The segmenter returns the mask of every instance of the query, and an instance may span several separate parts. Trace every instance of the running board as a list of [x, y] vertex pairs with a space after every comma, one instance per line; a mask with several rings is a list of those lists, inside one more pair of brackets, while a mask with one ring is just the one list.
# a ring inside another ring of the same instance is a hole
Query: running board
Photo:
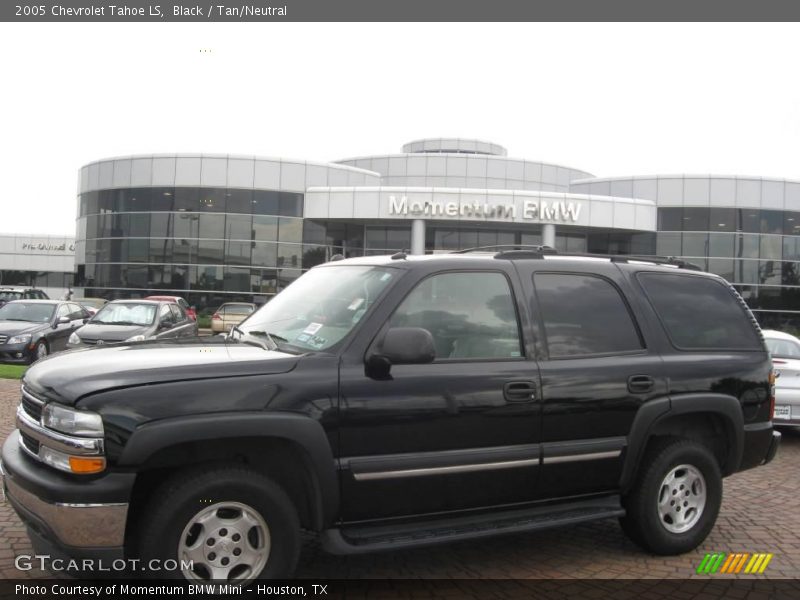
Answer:
[[365, 553], [383, 550], [393, 550], [466, 540], [498, 535], [536, 531], [597, 520], [623, 516], [625, 512], [621, 505], [619, 495], [521, 509], [506, 510], [467, 516], [452, 517], [390, 525], [354, 525], [328, 529], [321, 533], [322, 547], [328, 552], [339, 555]]

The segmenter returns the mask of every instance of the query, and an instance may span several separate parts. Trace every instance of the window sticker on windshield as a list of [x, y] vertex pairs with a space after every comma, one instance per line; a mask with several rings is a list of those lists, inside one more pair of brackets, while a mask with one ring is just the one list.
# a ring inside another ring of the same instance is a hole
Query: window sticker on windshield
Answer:
[[308, 334], [302, 333], [296, 337], [295, 340], [302, 343], [308, 342], [311, 336]]
[[385, 273], [380, 277], [380, 281], [385, 281], [389, 279], [392, 276], [391, 273]]
[[308, 343], [311, 346], [316, 348], [320, 348], [325, 345], [326, 341], [326, 339], [318, 336], [313, 336]]
[[363, 304], [364, 300], [363, 298], [357, 298], [348, 306], [348, 310], [353, 311], [357, 310], [362, 304]]
[[324, 325], [321, 323], [313, 322], [308, 324], [302, 333], [313, 335], [317, 333]]

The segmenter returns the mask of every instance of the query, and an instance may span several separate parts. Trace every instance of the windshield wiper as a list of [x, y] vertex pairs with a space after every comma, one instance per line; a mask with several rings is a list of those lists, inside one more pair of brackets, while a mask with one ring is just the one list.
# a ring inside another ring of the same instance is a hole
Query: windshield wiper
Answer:
[[274, 341], [278, 341], [288, 343], [289, 340], [281, 336], [274, 333], [270, 333], [265, 331], [257, 331], [259, 330], [254, 331], [252, 330], [248, 332], [250, 335], [254, 335], [265, 336]]
[[125, 326], [145, 326], [143, 324], [127, 321], [115, 321], [111, 322], [107, 321], [95, 321], [95, 323], [109, 324]]
[[247, 337], [265, 337], [268, 343], [266, 345], [254, 340], [250, 340], [250, 343], [253, 343], [268, 350], [275, 350], [279, 348], [278, 342], [276, 340], [283, 342], [288, 342], [288, 340], [275, 334], [271, 334], [265, 331], [243, 331], [238, 325], [234, 325], [231, 329], [231, 333], [235, 332], [240, 334], [240, 338], [243, 343], [248, 343]]

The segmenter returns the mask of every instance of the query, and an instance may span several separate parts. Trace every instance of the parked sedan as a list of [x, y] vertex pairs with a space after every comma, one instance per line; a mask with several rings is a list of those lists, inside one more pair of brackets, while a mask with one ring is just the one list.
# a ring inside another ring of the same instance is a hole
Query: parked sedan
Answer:
[[13, 300], [0, 307], [0, 363], [29, 364], [54, 352], [65, 349], [69, 336], [90, 317], [89, 313], [77, 303], [71, 302], [47, 300]]
[[162, 301], [167, 301], [174, 302], [180, 305], [185, 311], [191, 320], [196, 321], [197, 317], [195, 309], [191, 306], [188, 303], [183, 297], [175, 296], [149, 296], [144, 299]]
[[174, 302], [145, 300], [116, 300], [108, 303], [96, 313], [80, 331], [72, 334], [67, 343], [68, 348], [88, 347], [112, 343], [167, 339], [197, 335], [197, 324], [189, 318], [184, 309]]
[[213, 313], [211, 321], [211, 330], [215, 333], [226, 332], [230, 331], [233, 326], [239, 324], [256, 310], [255, 304], [247, 303], [226, 303], [222, 305]]
[[765, 330], [763, 334], [772, 357], [774, 367], [777, 377], [775, 385], [776, 401], [773, 421], [775, 425], [800, 425], [800, 339], [794, 336], [779, 331]]

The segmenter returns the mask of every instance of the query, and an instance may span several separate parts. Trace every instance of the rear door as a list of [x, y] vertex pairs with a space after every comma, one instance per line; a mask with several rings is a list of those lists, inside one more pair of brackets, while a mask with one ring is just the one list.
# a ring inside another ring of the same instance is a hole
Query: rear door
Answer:
[[638, 318], [629, 284], [615, 264], [602, 261], [569, 261], [544, 260], [519, 262], [525, 273], [524, 282], [529, 286], [535, 334], [540, 349], [539, 364], [542, 382], [543, 422], [542, 445], [542, 467], [539, 487], [541, 497], [559, 497], [616, 489], [621, 474], [626, 438], [638, 408], [647, 400], [668, 393], [660, 353], [647, 342], [642, 318]]

